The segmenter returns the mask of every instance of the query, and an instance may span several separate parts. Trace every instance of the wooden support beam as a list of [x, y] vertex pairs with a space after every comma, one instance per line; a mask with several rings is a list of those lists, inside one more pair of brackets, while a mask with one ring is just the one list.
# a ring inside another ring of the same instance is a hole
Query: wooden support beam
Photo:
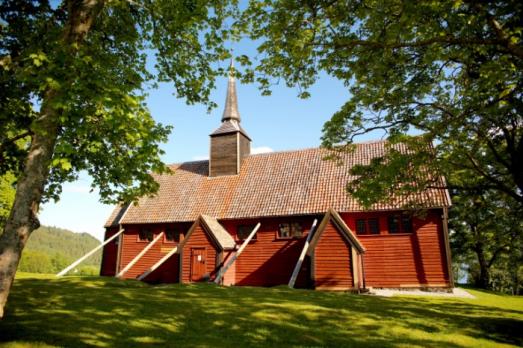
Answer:
[[115, 276], [119, 278], [120, 278], [142, 257], [153, 246], [163, 237], [164, 233], [165, 232], [162, 232], [155, 238], [132, 260]]
[[122, 228], [115, 234], [109, 238], [101, 244], [74, 262], [56, 275], [60, 277], [64, 275], [68, 272], [86, 259], [100, 249], [120, 235], [124, 232], [124, 229]]
[[356, 249], [352, 246], [350, 247], [351, 251], [351, 257], [353, 276], [353, 280], [354, 288], [360, 289], [360, 268], [359, 255]]
[[289, 281], [288, 286], [290, 288], [294, 288], [295, 283], [297, 278], [306, 254], [309, 247], [310, 241], [310, 240], [316, 229], [317, 222], [317, 218], [313, 222], [301, 253], [294, 269], [291, 277]]
[[233, 264], [243, 251], [250, 241], [254, 236], [258, 230], [262, 223], [258, 223], [251, 232], [247, 238], [240, 247], [234, 256], [228, 261], [226, 265], [222, 266], [222, 267], [219, 271], [214, 281], [217, 284], [219, 284], [222, 278], [230, 267]]
[[176, 246], [165, 255], [156, 263], [136, 279], [140, 280], [140, 281], [144, 279], [150, 274], [163, 264], [164, 262], [177, 252], [178, 248], [178, 246]]

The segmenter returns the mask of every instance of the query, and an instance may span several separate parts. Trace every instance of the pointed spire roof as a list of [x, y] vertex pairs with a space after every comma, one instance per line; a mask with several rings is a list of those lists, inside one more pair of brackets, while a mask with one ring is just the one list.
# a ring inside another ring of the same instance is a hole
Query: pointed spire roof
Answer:
[[240, 122], [241, 120], [238, 108], [236, 85], [234, 74], [235, 68], [234, 70], [233, 57], [231, 60], [229, 71], [228, 90], [227, 88], [226, 102], [225, 107], [222, 118], [222, 122], [233, 120]]

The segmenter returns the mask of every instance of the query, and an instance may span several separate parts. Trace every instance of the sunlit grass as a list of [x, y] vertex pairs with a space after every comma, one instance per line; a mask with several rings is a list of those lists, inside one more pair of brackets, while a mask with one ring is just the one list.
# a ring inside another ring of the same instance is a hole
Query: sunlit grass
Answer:
[[19, 274], [12, 291], [5, 318], [0, 324], [0, 339], [7, 347], [90, 346], [108, 347], [159, 346], [237, 347], [252, 346], [306, 346], [453, 347], [523, 346], [523, 298], [471, 290], [477, 299], [438, 298], [406, 296], [389, 298], [305, 290], [290, 290], [285, 287], [267, 288], [234, 287], [226, 288], [206, 284], [188, 285], [151, 286], [137, 281], [123, 281], [110, 278], [37, 276], [29, 274]]

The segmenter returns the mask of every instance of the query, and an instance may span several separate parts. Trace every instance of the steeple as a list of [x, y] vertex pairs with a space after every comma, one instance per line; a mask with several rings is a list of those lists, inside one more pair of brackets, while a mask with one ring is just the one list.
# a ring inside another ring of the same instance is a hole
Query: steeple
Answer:
[[240, 122], [241, 120], [238, 108], [237, 96], [236, 85], [234, 74], [235, 71], [233, 62], [233, 58], [231, 58], [229, 73], [228, 85], [226, 97], [226, 101], [224, 110], [222, 118], [222, 122], [233, 120]]
[[233, 60], [231, 59], [227, 93], [226, 97], [225, 106], [220, 127], [210, 134], [211, 140], [210, 149], [209, 172], [209, 176], [213, 177], [227, 175], [235, 175], [239, 174], [244, 158], [250, 155], [250, 145], [251, 139], [240, 125], [240, 115], [238, 109], [236, 86], [234, 75], [234, 71]]

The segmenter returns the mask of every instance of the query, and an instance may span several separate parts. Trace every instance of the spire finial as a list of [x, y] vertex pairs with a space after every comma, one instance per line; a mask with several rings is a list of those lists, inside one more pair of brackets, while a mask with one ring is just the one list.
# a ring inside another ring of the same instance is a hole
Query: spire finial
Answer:
[[231, 59], [229, 71], [228, 88], [227, 87], [226, 102], [224, 112], [222, 118], [222, 122], [233, 120], [240, 122], [240, 115], [238, 109], [237, 95], [236, 88], [236, 84], [234, 74], [234, 59], [232, 56]]

